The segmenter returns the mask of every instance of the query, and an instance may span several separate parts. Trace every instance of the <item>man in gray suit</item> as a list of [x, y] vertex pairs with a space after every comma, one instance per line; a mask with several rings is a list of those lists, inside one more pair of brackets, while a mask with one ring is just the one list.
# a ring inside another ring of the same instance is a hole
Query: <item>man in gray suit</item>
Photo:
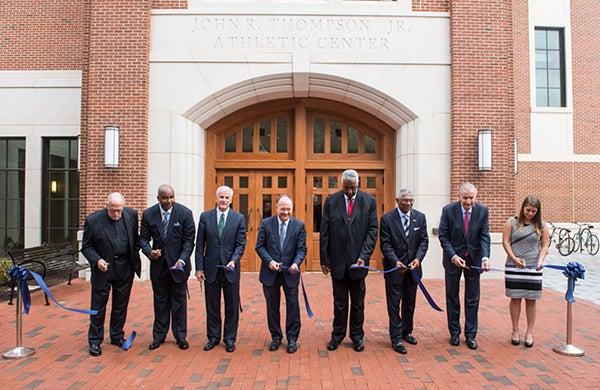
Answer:
[[[217, 207], [201, 214], [197, 233], [195, 257], [196, 277], [200, 282], [205, 281], [205, 298], [207, 314], [207, 331], [208, 341], [204, 347], [205, 352], [212, 349], [221, 341], [221, 331], [223, 325], [223, 339], [225, 343], [227, 352], [234, 352], [239, 320], [240, 262], [245, 249], [246, 241], [246, 226], [244, 216], [230, 208], [233, 196], [233, 190], [226, 186], [222, 186], [217, 189], [216, 196]], [[225, 309], [224, 327], [221, 320], [221, 290], [223, 295]]]
[[416, 338], [412, 335], [413, 327], [413, 320], [416, 302], [417, 282], [413, 277], [412, 269], [417, 273], [418, 277], [422, 278], [422, 271], [421, 264], [427, 252], [429, 242], [425, 215], [417, 210], [413, 209], [414, 199], [412, 192], [407, 189], [401, 189], [396, 199], [398, 207], [382, 216], [380, 224], [380, 246], [384, 259], [384, 270], [389, 270], [397, 266], [404, 267], [384, 274], [386, 291], [386, 297], [389, 320], [389, 331], [393, 349], [397, 352], [403, 354], [407, 352], [402, 340], [413, 345], [417, 344]]
[[361, 268], [351, 268], [352, 265], [368, 266], [372, 254], [376, 246], [378, 227], [376, 201], [374, 196], [358, 190], [359, 184], [359, 176], [355, 170], [347, 170], [342, 173], [342, 190], [327, 197], [324, 206], [320, 230], [320, 260], [322, 271], [327, 276], [331, 271], [333, 288], [334, 308], [333, 328], [331, 338], [327, 345], [329, 351], [335, 351], [345, 337], [348, 326], [348, 309], [350, 296], [350, 317], [349, 328], [354, 350], [361, 353], [364, 349], [363, 336], [365, 285], [365, 279], [369, 271]]
[[125, 199], [121, 193], [110, 193], [106, 201], [106, 208], [94, 212], [85, 219], [82, 246], [82, 252], [90, 264], [91, 272], [91, 309], [98, 310], [98, 314], [90, 316], [90, 324], [88, 333], [89, 353], [93, 356], [100, 356], [102, 352], [100, 346], [104, 338], [104, 321], [109, 294], [112, 287], [112, 305], [110, 321], [110, 332], [111, 344], [121, 347], [125, 342], [123, 329], [126, 319], [129, 300], [135, 272], [140, 277], [141, 265], [138, 243], [138, 213], [133, 209], [124, 207]]
[[159, 203], [146, 209], [142, 215], [140, 231], [140, 246], [143, 252], [150, 260], [150, 278], [152, 282], [154, 307], [153, 340], [149, 347], [150, 351], [158, 348], [165, 340], [171, 321], [173, 334], [180, 349], [185, 350], [190, 346], [186, 340], [187, 332], [187, 283], [191, 268], [190, 256], [194, 248], [195, 228], [192, 211], [183, 205], [176, 203], [174, 189], [169, 185], [164, 184], [159, 187], [157, 198]]
[[478, 313], [480, 294], [480, 270], [469, 267], [474, 266], [485, 270], [489, 269], [490, 242], [489, 227], [489, 215], [488, 208], [480, 203], [476, 203], [477, 189], [473, 184], [466, 182], [459, 187], [458, 193], [459, 201], [448, 204], [443, 208], [439, 228], [439, 238], [443, 252], [443, 264], [445, 271], [445, 281], [448, 327], [450, 334], [450, 345], [459, 346], [459, 336], [461, 332], [459, 290], [461, 276], [464, 272], [465, 286], [464, 290], [465, 320], [464, 332], [467, 345], [470, 349], [477, 349], [476, 335], [478, 328]]
[[286, 298], [286, 335], [288, 342], [287, 352], [291, 354], [297, 352], [297, 341], [301, 326], [298, 296], [298, 288], [300, 280], [299, 267], [305, 258], [307, 249], [306, 242], [306, 233], [304, 223], [292, 217], [293, 205], [291, 198], [285, 194], [279, 196], [276, 202], [277, 215], [264, 219], [260, 226], [255, 249], [262, 261], [260, 270], [259, 279], [263, 286], [263, 290], [266, 302], [268, 326], [271, 334], [272, 341], [268, 350], [273, 351], [278, 350], [283, 336], [280, 321], [280, 311], [281, 289], [282, 287]]

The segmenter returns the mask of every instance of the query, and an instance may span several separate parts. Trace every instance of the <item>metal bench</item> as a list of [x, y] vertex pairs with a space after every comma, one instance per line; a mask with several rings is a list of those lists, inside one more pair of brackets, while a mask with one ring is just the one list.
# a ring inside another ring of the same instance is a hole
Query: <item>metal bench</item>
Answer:
[[[9, 250], [8, 252], [12, 260], [14, 265], [18, 265], [26, 268], [41, 275], [45, 282], [48, 280], [61, 280], [68, 277], [68, 284], [71, 284], [72, 274], [84, 269], [89, 268], [89, 264], [78, 264], [78, 251], [74, 251], [70, 243], [66, 243], [45, 245], [21, 249]], [[46, 305], [49, 305], [48, 296], [45, 294]], [[11, 293], [9, 304], [12, 304], [13, 297]]]

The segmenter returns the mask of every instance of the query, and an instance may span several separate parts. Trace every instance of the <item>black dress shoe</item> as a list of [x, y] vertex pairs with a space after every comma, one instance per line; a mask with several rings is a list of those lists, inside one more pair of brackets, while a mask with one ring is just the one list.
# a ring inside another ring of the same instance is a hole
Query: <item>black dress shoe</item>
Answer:
[[412, 345], [416, 345], [417, 343], [417, 341], [415, 337], [410, 333], [404, 335], [403, 339], [408, 343]]
[[329, 341], [327, 345], [327, 349], [330, 351], [335, 351], [338, 347], [340, 343], [337, 341], [332, 339], [332, 340]]
[[281, 344], [281, 340], [273, 340], [270, 345], [269, 347], [269, 351], [277, 351], [279, 348]]
[[219, 342], [218, 341], [209, 339], [207, 343], [204, 346], [204, 351], [208, 351], [213, 349]]
[[89, 354], [92, 356], [100, 356], [102, 353], [101, 349], [99, 344], [90, 344], [89, 350]]
[[458, 346], [460, 342], [459, 341], [459, 336], [457, 335], [451, 335], [450, 340], [450, 344], [454, 346]]
[[400, 342], [393, 344], [392, 347], [396, 352], [402, 354], [406, 354], [407, 352], [406, 348], [405, 347], [402, 342]]
[[116, 345], [121, 348], [126, 341], [125, 339], [121, 337], [120, 339], [111, 339], [111, 343], [112, 345]]
[[160, 344], [160, 341], [158, 340], [154, 340], [149, 346], [149, 350], [153, 350], [159, 348]]
[[355, 341], [353, 347], [354, 351], [359, 352], [365, 351], [364, 350], [364, 345], [362, 340], [357, 340], [359, 341]]
[[178, 341], [177, 339], [177, 344], [181, 350], [186, 350], [190, 347], [189, 346], [188, 342], [184, 339], [179, 339]]
[[525, 340], [524, 343], [525, 347], [529, 348], [533, 347], [534, 342], [533, 340], [533, 336], [531, 340], [532, 341], [529, 341]]
[[476, 342], [475, 338], [469, 337], [468, 338], [467, 336], [466, 341], [468, 348], [474, 350], [478, 348], [477, 342]]
[[294, 341], [289, 341], [288, 344], [287, 348], [287, 352], [288, 354], [292, 354], [296, 352], [298, 348], [297, 345], [298, 344]]
[[232, 342], [227, 342], [226, 345], [226, 351], [230, 353], [235, 351], [236, 348], [234, 343]]

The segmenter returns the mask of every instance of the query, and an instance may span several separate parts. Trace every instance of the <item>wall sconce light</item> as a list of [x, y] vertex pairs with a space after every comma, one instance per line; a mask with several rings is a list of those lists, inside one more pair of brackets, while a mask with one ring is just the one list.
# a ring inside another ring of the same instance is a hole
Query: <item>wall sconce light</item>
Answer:
[[52, 180], [51, 183], [51, 187], [50, 189], [53, 194], [57, 192], [58, 188], [58, 184], [56, 180]]
[[492, 171], [492, 129], [482, 129], [478, 131], [478, 171]]
[[107, 168], [118, 168], [119, 164], [119, 134], [120, 128], [117, 126], [105, 126], [105, 166]]

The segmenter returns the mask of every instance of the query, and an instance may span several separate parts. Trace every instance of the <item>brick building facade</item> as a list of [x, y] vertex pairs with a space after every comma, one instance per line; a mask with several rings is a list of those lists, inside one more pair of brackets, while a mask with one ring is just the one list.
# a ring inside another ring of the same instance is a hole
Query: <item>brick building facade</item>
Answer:
[[[156, 185], [167, 181], [175, 186], [178, 199], [192, 208], [197, 215], [212, 204], [213, 172], [231, 168], [209, 146], [219, 130], [246, 108], [266, 113], [265, 103], [285, 101], [310, 114], [323, 98], [334, 117], [347, 109], [333, 105], [336, 100], [357, 111], [353, 118], [362, 123], [378, 118], [392, 133], [391, 158], [382, 157], [382, 168], [375, 164], [358, 162], [359, 170], [381, 169], [384, 209], [392, 208], [393, 192], [406, 185], [414, 190], [418, 208], [427, 213], [431, 228], [437, 226], [442, 205], [456, 198], [456, 189], [462, 181], [472, 181], [479, 189], [478, 200], [489, 206], [493, 239], [498, 248], [502, 223], [519, 208], [523, 196], [534, 194], [542, 197], [544, 219], [563, 223], [600, 220], [600, 206], [594, 201], [595, 179], [600, 172], [599, 115], [597, 107], [599, 39], [595, 24], [600, 12], [591, 1], [492, 0], [368, 1], [347, 2], [328, 0], [329, 8], [321, 14], [316, 6], [283, 5], [266, 0], [242, 4], [233, 14], [229, 4], [196, 0], [131, 1], [121, 0], [91, 1], [54, 0], [42, 2], [27, 0], [2, 5], [0, 13], [0, 139], [25, 139], [22, 245], [28, 246], [49, 240], [44, 230], [49, 223], [52, 196], [36, 195], [44, 192], [44, 148], [49, 139], [78, 139], [77, 222], [80, 229], [85, 215], [102, 206], [107, 192], [122, 191], [129, 206], [142, 210], [154, 201]], [[561, 90], [565, 100], [560, 107], [540, 107], [536, 102], [536, 28], [556, 30], [564, 34]], [[104, 127], [117, 124], [120, 129], [119, 168], [104, 167]], [[478, 130], [492, 129], [492, 171], [478, 170]], [[296, 154], [292, 168], [298, 178], [299, 169], [316, 169]], [[334, 172], [349, 168], [343, 162], [322, 164]], [[296, 199], [308, 190], [295, 183]], [[258, 11], [267, 4], [272, 15], [260, 16]], [[305, 122], [296, 115], [293, 125], [300, 128]], [[294, 154], [305, 150], [294, 143]], [[429, 254], [437, 264], [440, 253]], [[309, 212], [300, 211], [300, 217], [309, 218]]]

